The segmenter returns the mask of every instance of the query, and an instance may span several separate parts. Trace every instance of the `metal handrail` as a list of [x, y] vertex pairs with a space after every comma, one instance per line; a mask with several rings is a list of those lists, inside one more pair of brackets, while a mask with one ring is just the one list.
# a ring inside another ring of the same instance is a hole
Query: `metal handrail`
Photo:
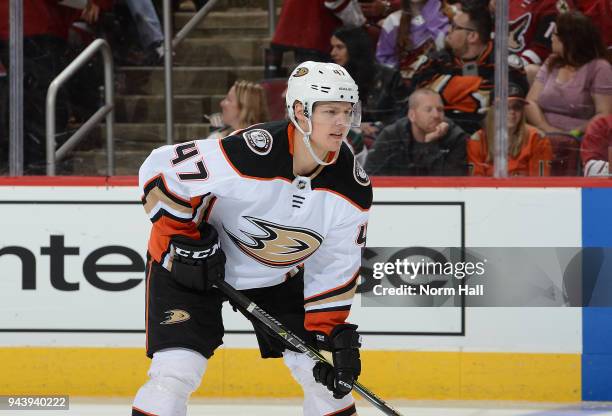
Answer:
[[496, 5], [495, 28], [495, 36], [494, 40], [495, 48], [494, 103], [491, 103], [496, 110], [494, 115], [495, 131], [494, 170], [494, 177], [499, 178], [508, 177], [508, 161], [507, 152], [509, 140], [508, 138], [507, 119], [508, 110], [507, 106], [509, 75], [508, 56], [509, 40], [508, 42], [509, 22], [509, 0], [497, 0]]
[[275, 0], [268, 0], [268, 18], [269, 34], [270, 38], [272, 38], [274, 34], [276, 25], [276, 4]]
[[19, 1], [10, 1], [10, 8], [9, 70], [9, 95], [10, 99], [9, 114], [9, 121], [10, 125], [9, 134], [9, 171], [11, 176], [19, 176], [23, 175], [24, 167], [24, 147], [23, 143], [24, 129], [24, 104], [23, 100], [24, 80], [23, 37], [23, 2]]
[[[46, 158], [47, 166], [46, 170], [48, 176], [55, 176], [56, 166], [56, 161], [60, 160], [82, 140], [102, 119], [106, 117], [107, 176], [112, 176], [114, 172], [114, 85], [113, 62], [110, 46], [104, 39], [96, 39], [71, 62], [51, 83], [48, 88], [46, 100]], [[58, 91], [66, 81], [70, 78], [99, 51], [102, 53], [104, 65], [105, 104], [82, 125], [59, 149], [55, 150], [55, 144], [56, 126], [55, 121], [56, 99]]]
[[[170, 0], [164, 0], [163, 4], [164, 22], [164, 65], [166, 124], [166, 144], [173, 144], [174, 140], [173, 105], [173, 89], [172, 82], [173, 52], [182, 41], [187, 37], [190, 32], [198, 26], [215, 6], [218, 0], [209, 0], [206, 5], [195, 14], [176, 35], [173, 39], [172, 36], [172, 21], [171, 17], [172, 9]], [[268, 0], [268, 19], [270, 36], [274, 34], [276, 13], [275, 0]]]
[[197, 12], [177, 34], [173, 39], [172, 20], [172, 8], [170, 0], [164, 0], [163, 4], [164, 36], [164, 64], [165, 96], [166, 122], [166, 144], [173, 144], [174, 140], [173, 103], [172, 66], [173, 68], [173, 52], [192, 30], [197, 27], [208, 14], [219, 0], [209, 0], [205, 6]]

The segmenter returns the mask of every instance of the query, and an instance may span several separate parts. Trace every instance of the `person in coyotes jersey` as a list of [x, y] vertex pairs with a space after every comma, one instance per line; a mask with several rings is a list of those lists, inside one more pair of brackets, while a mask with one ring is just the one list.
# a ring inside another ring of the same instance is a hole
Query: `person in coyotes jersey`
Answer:
[[554, 30], [554, 24], [557, 14], [575, 9], [573, 0], [510, 0], [509, 17], [509, 62], [511, 66], [518, 67], [532, 64], [541, 65], [551, 52], [551, 37]]
[[154, 150], [141, 167], [139, 176], [144, 207], [153, 223], [148, 247], [147, 282], [147, 355], [152, 358], [148, 381], [137, 393], [133, 406], [132, 415], [185, 415], [188, 397], [198, 386], [214, 351], [222, 342], [223, 332], [221, 309], [224, 298], [213, 285], [216, 279], [223, 278], [300, 336], [332, 354], [334, 366], [313, 362], [303, 354], [289, 349], [254, 321], [254, 326], [262, 358], [282, 358], [304, 390], [304, 415], [356, 415], [354, 400], [349, 393], [360, 372], [360, 339], [355, 326], [346, 322], [356, 289], [362, 248], [365, 244], [369, 208], [372, 200], [370, 180], [344, 142], [350, 127], [361, 123], [357, 86], [345, 69], [336, 64], [307, 61], [299, 65], [289, 77], [286, 104], [290, 120], [255, 125], [219, 140], [197, 140]]

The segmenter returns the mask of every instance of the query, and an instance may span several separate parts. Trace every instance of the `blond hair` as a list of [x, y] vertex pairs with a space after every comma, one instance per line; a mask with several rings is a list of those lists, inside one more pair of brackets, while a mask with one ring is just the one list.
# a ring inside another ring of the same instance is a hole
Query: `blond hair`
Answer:
[[[521, 118], [515, 130], [516, 131], [508, 131], [509, 142], [508, 145], [508, 154], [513, 158], [518, 157], [524, 144], [528, 138], [529, 134], [527, 129], [525, 112], [523, 111]], [[487, 142], [487, 147], [488, 153], [486, 163], [492, 163], [494, 158], [495, 126], [494, 117], [495, 113], [493, 107], [489, 107], [485, 121], [485, 128], [484, 130]]]
[[238, 128], [240, 129], [248, 127], [252, 125], [264, 122], [269, 121], [269, 116], [266, 96], [265, 91], [261, 85], [245, 80], [237, 80], [233, 85], [237, 99], [238, 107], [240, 111]]

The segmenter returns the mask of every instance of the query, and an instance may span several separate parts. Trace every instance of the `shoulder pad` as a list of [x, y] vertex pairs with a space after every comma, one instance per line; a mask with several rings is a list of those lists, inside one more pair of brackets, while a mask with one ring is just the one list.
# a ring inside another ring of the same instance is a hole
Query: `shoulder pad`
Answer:
[[343, 143], [339, 154], [335, 164], [328, 166], [323, 170], [323, 174], [315, 179], [315, 188], [318, 187], [332, 190], [351, 202], [363, 210], [368, 210], [372, 203], [372, 187], [368, 175], [355, 158], [353, 154], [347, 145]]
[[270, 178], [292, 174], [290, 163], [288, 173], [283, 171], [284, 165], [282, 161], [289, 160], [289, 147], [287, 135], [288, 121], [283, 121], [258, 124], [235, 132], [221, 140], [220, 144], [227, 159], [237, 173], [244, 176], [259, 178]]

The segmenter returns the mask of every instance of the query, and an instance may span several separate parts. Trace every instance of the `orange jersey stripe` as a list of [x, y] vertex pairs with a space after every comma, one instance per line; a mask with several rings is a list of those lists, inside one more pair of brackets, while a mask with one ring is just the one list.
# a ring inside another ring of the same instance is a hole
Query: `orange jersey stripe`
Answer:
[[148, 248], [150, 254], [154, 260], [160, 263], [162, 262], [162, 257], [168, 249], [170, 240], [173, 235], [184, 235], [193, 239], [200, 239], [200, 234], [196, 227], [195, 223], [191, 221], [186, 223], [180, 222], [168, 217], [162, 216], [159, 220], [154, 223], [151, 231]]
[[350, 311], [347, 310], [323, 312], [319, 312], [315, 311], [307, 311], [305, 314], [304, 327], [309, 331], [318, 331], [329, 335], [335, 326], [345, 323]]

